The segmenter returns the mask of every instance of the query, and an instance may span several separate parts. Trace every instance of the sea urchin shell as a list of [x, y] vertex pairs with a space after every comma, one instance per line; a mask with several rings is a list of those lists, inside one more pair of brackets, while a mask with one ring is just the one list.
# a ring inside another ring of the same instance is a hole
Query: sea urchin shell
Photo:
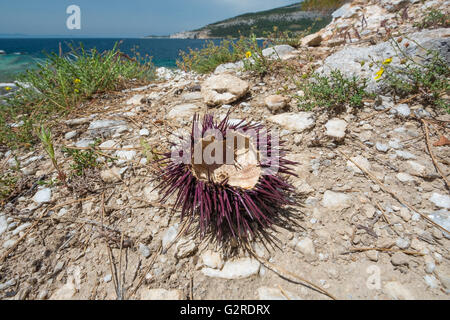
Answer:
[[211, 235], [221, 242], [232, 239], [243, 240], [260, 235], [265, 229], [274, 225], [280, 220], [280, 212], [283, 206], [293, 204], [290, 195], [294, 188], [284, 179], [289, 175], [295, 175], [290, 166], [296, 164], [284, 158], [285, 151], [273, 134], [266, 131], [262, 125], [243, 122], [233, 123], [227, 116], [221, 122], [215, 122], [212, 115], [206, 114], [200, 122], [198, 114], [194, 116], [192, 130], [189, 137], [179, 144], [171, 142], [172, 152], [166, 153], [160, 162], [161, 182], [158, 187], [161, 191], [163, 202], [168, 200], [171, 196], [175, 196], [174, 209], [181, 209], [181, 219], [188, 219], [190, 223], [196, 225], [201, 236]]

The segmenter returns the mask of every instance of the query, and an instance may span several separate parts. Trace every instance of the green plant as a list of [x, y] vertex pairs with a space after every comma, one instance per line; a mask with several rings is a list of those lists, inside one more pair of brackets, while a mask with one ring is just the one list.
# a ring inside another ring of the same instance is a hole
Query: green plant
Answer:
[[217, 66], [224, 63], [234, 62], [244, 57], [237, 52], [235, 52], [231, 49], [232, 41], [230, 40], [224, 40], [217, 45], [213, 41], [209, 41], [202, 49], [189, 49], [189, 52], [180, 51], [181, 60], [177, 60], [177, 67], [186, 71], [194, 71], [201, 74], [213, 72]]
[[95, 151], [94, 147], [100, 143], [99, 139], [93, 144], [91, 144], [89, 149], [85, 150], [74, 149], [66, 147], [63, 147], [62, 150], [65, 155], [72, 158], [72, 162], [70, 165], [71, 169], [76, 176], [83, 176], [86, 170], [92, 168], [97, 168], [101, 167], [101, 164], [97, 162], [97, 155]]
[[180, 51], [181, 60], [177, 60], [178, 67], [186, 71], [194, 71], [200, 73], [209, 73], [215, 70], [217, 66], [224, 63], [235, 62], [239, 60], [244, 60], [244, 69], [250, 71], [254, 71], [260, 74], [266, 73], [269, 69], [270, 64], [269, 60], [264, 57], [262, 53], [263, 46], [259, 44], [254, 33], [249, 38], [242, 36], [236, 41], [228, 40], [223, 40], [217, 45], [212, 41], [208, 42], [206, 46], [201, 49], [193, 50], [189, 48], [189, 52]]
[[54, 147], [52, 139], [52, 135], [50, 130], [45, 128], [42, 124], [39, 132], [37, 134], [43, 146], [44, 150], [47, 154], [51, 160], [53, 166], [57, 172], [58, 174], [58, 179], [62, 182], [67, 186], [67, 184], [66, 179], [67, 179], [66, 175], [61, 169], [56, 159]]
[[41, 180], [36, 183], [40, 186], [51, 187], [52, 187], [56, 185], [57, 184], [57, 180], [55, 179], [50, 179], [46, 180]]
[[423, 18], [421, 21], [414, 23], [414, 26], [419, 28], [422, 29], [427, 28], [448, 27], [450, 26], [450, 18], [448, 14], [436, 9], [430, 8], [432, 9], [428, 9]]
[[[258, 45], [257, 39], [255, 34], [252, 34], [250, 37], [246, 47], [244, 47], [246, 51], [246, 59], [243, 60], [244, 64], [244, 70], [248, 71], [252, 71], [262, 76], [272, 70], [273, 62], [273, 57], [265, 57], [263, 54], [263, 48]], [[278, 56], [275, 50], [274, 53]]]
[[346, 106], [355, 107], [361, 107], [363, 104], [363, 99], [372, 96], [366, 91], [367, 83], [367, 79], [361, 79], [354, 76], [350, 78], [345, 77], [339, 70], [334, 70], [328, 75], [313, 74], [310, 78], [305, 74], [303, 81], [298, 83], [299, 89], [303, 90], [304, 95], [295, 97], [299, 100], [299, 107], [306, 110], [311, 110], [315, 108], [323, 108], [330, 109], [335, 112], [339, 112], [344, 111]]
[[289, 45], [296, 48], [301, 45], [301, 38], [309, 33], [310, 33], [310, 28], [306, 29], [300, 33], [288, 30], [282, 32], [277, 26], [273, 28], [273, 31], [265, 33], [266, 41], [273, 45]]
[[[32, 128], [35, 123], [41, 123], [53, 116], [67, 113], [79, 106], [82, 102], [92, 98], [97, 94], [112, 90], [119, 90], [125, 88], [127, 81], [134, 79], [141, 81], [147, 81], [155, 78], [155, 70], [150, 58], [130, 57], [120, 52], [117, 43], [112, 50], [101, 53], [94, 49], [87, 51], [81, 46], [79, 50], [72, 47], [71, 52], [63, 56], [50, 54], [44, 62], [39, 63], [35, 69], [28, 71], [18, 77], [19, 90], [5, 99], [5, 103], [0, 104], [0, 144], [5, 144], [11, 147], [29, 146], [36, 141]], [[9, 124], [19, 122], [23, 124], [14, 127]]]
[[147, 141], [143, 138], [140, 139], [140, 143], [142, 150], [142, 152], [146, 158], [148, 163], [153, 163], [151, 162], [157, 161], [161, 159], [161, 153], [155, 148], [157, 147], [151, 147]]
[[18, 178], [9, 174], [5, 173], [0, 173], [0, 203], [6, 199], [8, 198], [15, 188]]
[[[382, 71], [378, 81], [382, 82], [388, 90], [392, 92], [395, 96], [402, 98], [412, 95], [416, 95], [416, 99], [422, 101], [422, 103], [442, 108], [450, 114], [450, 105], [448, 99], [443, 97], [450, 92], [449, 76], [450, 78], [450, 69], [445, 61], [438, 52], [426, 49], [421, 47], [426, 53], [420, 60], [416, 57], [415, 59], [411, 58], [405, 51], [405, 44], [400, 44], [404, 41], [402, 37], [401, 41], [395, 41], [393, 38], [391, 42], [396, 52], [396, 57], [400, 60], [400, 64], [394, 64], [383, 62], [380, 67]], [[415, 43], [420, 47], [418, 43], [411, 39], [406, 39]]]

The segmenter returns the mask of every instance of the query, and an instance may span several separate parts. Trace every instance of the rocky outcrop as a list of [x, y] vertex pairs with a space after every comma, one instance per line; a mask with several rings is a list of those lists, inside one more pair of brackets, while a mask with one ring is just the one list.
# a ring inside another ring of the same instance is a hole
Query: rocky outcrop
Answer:
[[[339, 70], [348, 77], [355, 76], [368, 79], [368, 90], [374, 92], [378, 92], [382, 90], [382, 84], [374, 79], [374, 75], [379, 69], [379, 65], [370, 63], [374, 60], [381, 64], [385, 59], [392, 58], [392, 65], [402, 69], [401, 57], [398, 57], [395, 46], [392, 41], [386, 41], [372, 46], [347, 45], [342, 49], [326, 58], [323, 62], [323, 66], [317, 69], [315, 73], [322, 74], [329, 74], [334, 70]], [[415, 41], [409, 41], [409, 46], [404, 50], [408, 57], [422, 64], [426, 54], [426, 50], [433, 50], [439, 52], [443, 59], [450, 63], [450, 29], [438, 29], [436, 30], [429, 30], [413, 33], [407, 36]], [[407, 40], [402, 40], [406, 43]]]
[[301, 43], [303, 46], [316, 47], [320, 45], [323, 39], [320, 33], [316, 33], [304, 37], [301, 42]]

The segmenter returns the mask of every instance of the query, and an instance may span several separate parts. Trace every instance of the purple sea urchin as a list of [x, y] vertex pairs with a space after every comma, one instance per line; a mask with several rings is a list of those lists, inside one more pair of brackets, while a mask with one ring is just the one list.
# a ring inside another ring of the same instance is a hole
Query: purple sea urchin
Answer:
[[189, 219], [189, 224], [195, 224], [201, 236], [211, 235], [221, 242], [232, 239], [243, 241], [260, 236], [268, 237], [264, 230], [284, 221], [283, 207], [292, 203], [290, 196], [294, 188], [284, 179], [287, 175], [295, 175], [290, 166], [296, 164], [284, 158], [285, 151], [274, 135], [266, 131], [262, 125], [243, 122], [233, 124], [227, 115], [221, 122], [215, 122], [212, 115], [205, 115], [201, 122], [198, 115], [194, 115], [191, 135], [182, 144], [171, 143], [172, 151], [168, 153], [159, 161], [162, 181], [157, 187], [162, 191], [162, 201], [167, 201], [169, 197], [175, 196], [174, 209], [181, 209], [181, 219]]

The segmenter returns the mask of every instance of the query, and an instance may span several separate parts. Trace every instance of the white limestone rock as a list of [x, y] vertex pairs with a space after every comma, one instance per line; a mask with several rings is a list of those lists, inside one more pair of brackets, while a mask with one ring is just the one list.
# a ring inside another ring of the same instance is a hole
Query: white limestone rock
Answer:
[[330, 137], [338, 140], [342, 140], [345, 137], [348, 123], [344, 120], [339, 119], [335, 118], [328, 121], [325, 126], [327, 130], [326, 131], [326, 135]]
[[218, 75], [213, 75], [203, 82], [201, 90], [202, 95], [205, 103], [209, 106], [214, 106], [228, 104], [233, 102], [244, 96], [248, 92], [249, 88], [249, 83], [234, 76], [229, 74], [222, 74]]
[[297, 113], [285, 113], [269, 117], [268, 120], [279, 125], [283, 128], [289, 130], [300, 133], [306, 130], [312, 129], [315, 125], [315, 115], [311, 112], [299, 112]]
[[348, 195], [344, 193], [335, 192], [328, 190], [324, 192], [324, 195], [322, 201], [322, 206], [326, 208], [333, 209], [341, 209], [348, 208], [351, 204], [351, 197]]
[[141, 292], [140, 299], [143, 300], [183, 300], [184, 296], [183, 292], [181, 290], [177, 290], [155, 289], [145, 289]]
[[51, 189], [49, 188], [45, 188], [36, 192], [34, 196], [33, 197], [33, 201], [39, 204], [48, 203], [51, 201], [52, 193]]
[[226, 262], [221, 270], [214, 269], [206, 267], [202, 269], [202, 273], [207, 276], [212, 277], [226, 279], [240, 279], [247, 278], [251, 276], [259, 273], [260, 265], [259, 261], [246, 257]]

